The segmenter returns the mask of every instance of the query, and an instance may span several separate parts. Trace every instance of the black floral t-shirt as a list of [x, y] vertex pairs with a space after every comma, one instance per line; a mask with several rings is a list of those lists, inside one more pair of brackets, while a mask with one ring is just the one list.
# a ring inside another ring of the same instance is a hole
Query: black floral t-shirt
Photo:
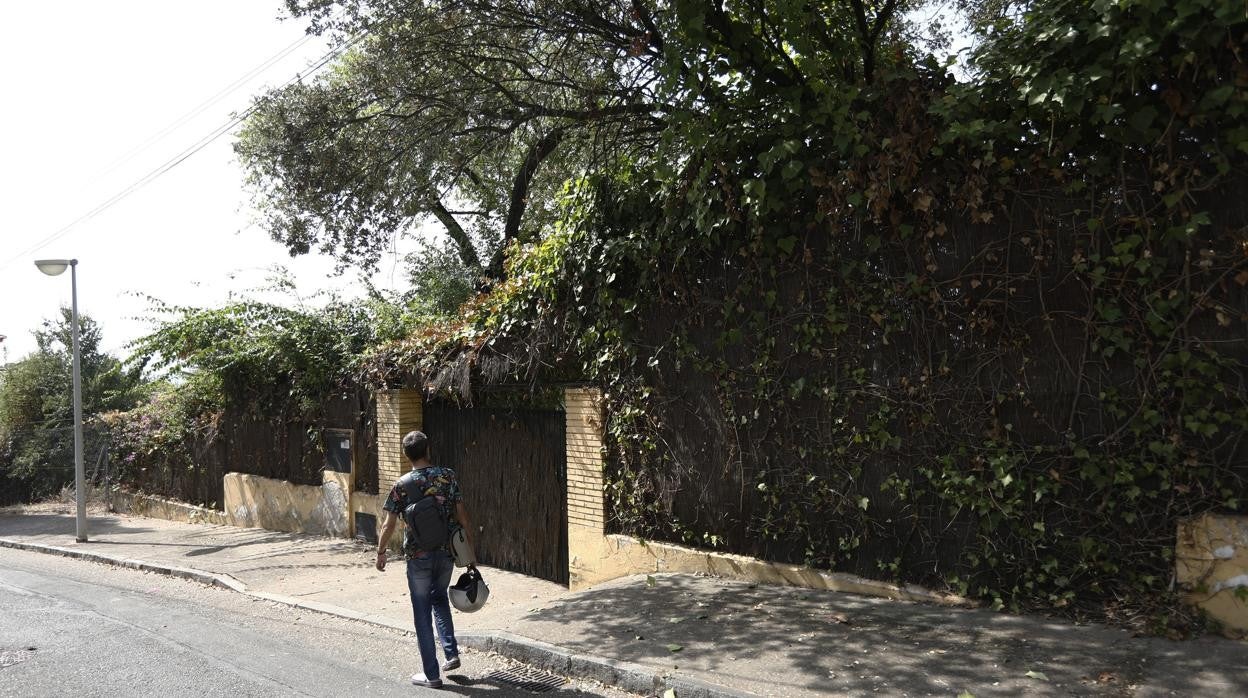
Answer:
[[[455, 504], [462, 500], [462, 495], [455, 470], [435, 465], [411, 471], [415, 480], [413, 490], [427, 496], [432, 496], [436, 498], [453, 534], [460, 526], [454, 515]], [[382, 508], [402, 519], [403, 512], [410, 503], [405, 489], [396, 480]], [[406, 529], [404, 535], [404, 548], [409, 554], [422, 555], [422, 553], [413, 550]], [[450, 551], [448, 546], [443, 546], [442, 550]]]

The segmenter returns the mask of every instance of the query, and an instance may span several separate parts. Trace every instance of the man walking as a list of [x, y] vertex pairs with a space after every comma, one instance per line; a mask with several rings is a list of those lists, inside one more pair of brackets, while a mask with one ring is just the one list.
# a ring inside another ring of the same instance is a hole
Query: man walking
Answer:
[[[454, 631], [447, 591], [453, 568], [449, 547], [444, 544], [431, 551], [417, 548], [415, 532], [405, 529], [404, 548], [407, 558], [407, 579], [423, 672], [412, 675], [411, 682], [416, 685], [434, 688], [442, 687], [439, 669], [448, 671], [460, 667], [459, 653]], [[376, 566], [379, 571], [384, 571], [387, 559], [387, 545], [399, 520], [408, 506], [425, 497], [433, 497], [441, 510], [441, 520], [447, 522], [451, 533], [462, 526], [470, 548], [473, 542], [472, 529], [454, 470], [434, 465], [430, 462], [428, 437], [421, 431], [411, 431], [402, 440], [403, 452], [413, 468], [393, 485], [383, 507], [387, 512], [379, 535]], [[439, 667], [431, 621], [431, 614], [446, 661]]]

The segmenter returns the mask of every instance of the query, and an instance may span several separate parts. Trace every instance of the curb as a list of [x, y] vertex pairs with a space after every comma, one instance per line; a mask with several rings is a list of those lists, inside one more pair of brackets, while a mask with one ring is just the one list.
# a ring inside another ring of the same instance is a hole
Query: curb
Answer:
[[[495, 653], [536, 668], [560, 675], [588, 679], [632, 693], [655, 695], [672, 688], [682, 698], [756, 698], [756, 694], [738, 691], [691, 678], [660, 673], [642, 665], [573, 652], [561, 647], [510, 633], [498, 631], [490, 634], [466, 633], [457, 636], [458, 643], [470, 649]], [[263, 592], [249, 591], [244, 583], [228, 575], [166, 565], [55, 546], [27, 543], [0, 538], [0, 547], [10, 548], [103, 563], [182, 578], [226, 589], [259, 599], [386, 628], [414, 637], [415, 631], [381, 617], [357, 612], [347, 608]]]
[[0, 547], [4, 547], [110, 564], [132, 569], [162, 574], [187, 579], [208, 585], [220, 587], [247, 594], [246, 585], [229, 575], [212, 573], [194, 569], [155, 564], [140, 560], [117, 557], [101, 553], [96, 553], [48, 545], [26, 543], [0, 538]]

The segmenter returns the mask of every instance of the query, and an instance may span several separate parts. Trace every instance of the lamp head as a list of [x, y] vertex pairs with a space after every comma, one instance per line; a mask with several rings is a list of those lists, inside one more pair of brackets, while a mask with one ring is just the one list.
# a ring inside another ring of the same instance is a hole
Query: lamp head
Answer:
[[55, 276], [62, 273], [70, 266], [76, 265], [77, 259], [66, 260], [68, 259], [46, 259], [44, 260], [36, 260], [35, 263], [39, 270], [45, 274], [51, 276]]

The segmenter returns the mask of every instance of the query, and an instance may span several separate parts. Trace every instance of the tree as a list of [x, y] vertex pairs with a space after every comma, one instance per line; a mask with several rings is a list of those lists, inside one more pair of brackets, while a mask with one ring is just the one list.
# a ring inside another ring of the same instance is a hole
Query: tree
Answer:
[[[364, 300], [344, 301], [331, 293], [320, 299], [323, 303], [274, 303], [246, 295], [218, 308], [171, 306], [153, 298], [149, 318], [156, 329], [133, 344], [133, 357], [169, 375], [208, 412], [223, 409], [269, 417], [317, 415], [330, 395], [351, 385], [351, 375], [362, 353], [379, 344], [402, 336], [412, 325], [409, 315], [420, 312], [398, 299], [375, 292]], [[268, 292], [293, 289], [286, 275], [273, 277]]]
[[483, 0], [287, 0], [289, 11], [312, 22], [312, 31], [335, 33], [348, 47], [327, 76], [273, 91], [259, 99], [236, 146], [264, 211], [271, 234], [295, 255], [317, 248], [336, 255], [343, 264], [373, 265], [392, 239], [426, 218], [437, 220], [454, 243], [463, 266], [479, 277], [501, 278], [506, 246], [535, 239], [552, 223], [555, 200], [567, 179], [627, 161], [678, 160], [698, 150], [686, 127], [715, 128], [711, 110], [729, 108], [721, 117], [755, 121], [781, 117], [772, 107], [819, 102], [832, 91], [872, 84], [880, 64], [896, 58], [880, 48], [894, 41], [907, 0], [826, 0], [799, 5], [777, 2], [754, 3], [549, 0], [526, 2]]
[[[636, 135], [653, 130], [656, 105], [634, 69], [621, 71], [613, 57], [630, 45], [622, 39], [601, 46], [602, 31], [579, 37], [576, 25], [550, 30], [549, 17], [537, 11], [469, 1], [445, 3], [345, 3], [351, 18], [328, 25], [345, 35], [364, 33], [327, 77], [274, 92], [261, 98], [236, 148], [266, 204], [272, 233], [295, 253], [308, 251], [314, 243], [338, 254], [345, 263], [371, 264], [388, 239], [422, 217], [437, 219], [457, 247], [462, 264], [479, 274], [500, 275], [503, 248], [509, 241], [529, 239], [547, 218], [544, 207], [564, 178], [602, 153], [607, 144], [596, 140], [610, 133]], [[291, 3], [292, 12], [323, 20], [327, 8]]]
[[[63, 308], [57, 322], [47, 321], [34, 333], [38, 348], [34, 353], [9, 366], [0, 379], [0, 488], [26, 497], [40, 497], [53, 493], [73, 479], [73, 430], [71, 309]], [[102, 335], [99, 325], [88, 316], [80, 315], [80, 364], [84, 423], [102, 413], [132, 407], [142, 396], [142, 365], [125, 368], [118, 359], [102, 352], [100, 346]], [[103, 444], [90, 428], [84, 434], [88, 454], [98, 453]]]
[[415, 314], [415, 319], [452, 316], [473, 295], [475, 278], [473, 270], [465, 265], [452, 242], [446, 241], [441, 244], [427, 241], [419, 251], [408, 256], [407, 261], [409, 269], [411, 290], [406, 294], [406, 303]]

